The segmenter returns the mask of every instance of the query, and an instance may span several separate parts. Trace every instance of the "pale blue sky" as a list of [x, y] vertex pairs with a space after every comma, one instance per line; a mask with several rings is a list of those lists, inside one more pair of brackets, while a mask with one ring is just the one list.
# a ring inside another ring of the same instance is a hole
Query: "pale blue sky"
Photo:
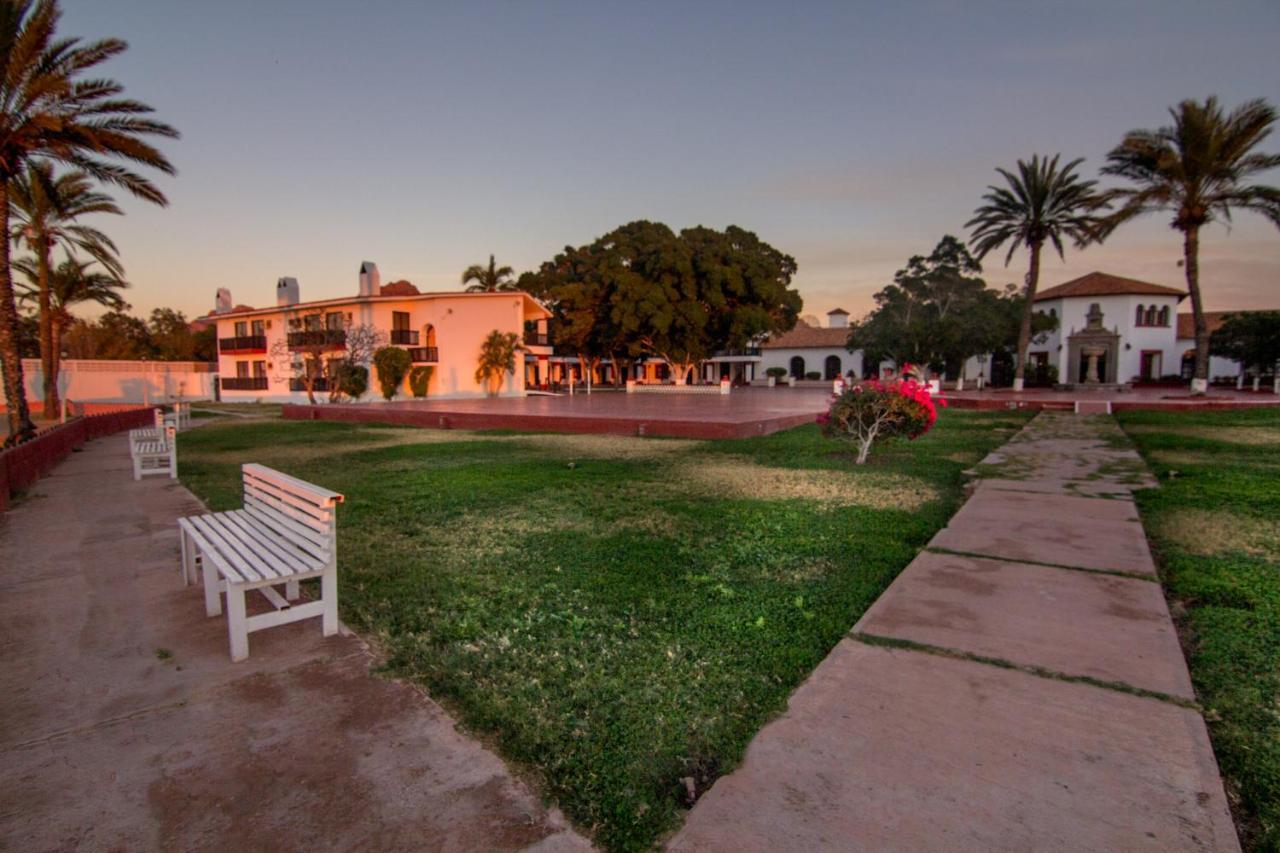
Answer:
[[[216, 287], [227, 286], [238, 303], [269, 304], [279, 275], [298, 276], [304, 300], [355, 293], [360, 261], [377, 261], [385, 281], [406, 277], [425, 290], [455, 289], [460, 271], [491, 253], [521, 271], [637, 217], [663, 221], [674, 227], [741, 225], [797, 258], [807, 314], [839, 305], [858, 315], [911, 254], [928, 252], [944, 233], [959, 233], [997, 167], [1038, 152], [1084, 157], [1091, 174], [1127, 129], [1160, 125], [1177, 99], [1217, 94], [1230, 105], [1255, 96], [1280, 104], [1280, 3], [1264, 2], [987, 2], [788, 4], [720, 3], [458, 3], [206, 0], [64, 0], [64, 34], [123, 37], [132, 48], [104, 69], [184, 134], [164, 147], [180, 174], [161, 182], [172, 203], [166, 210], [130, 201], [127, 218], [104, 223], [122, 246], [136, 311], [169, 304], [194, 316], [211, 308]], [[1231, 231], [1217, 227], [1203, 237], [1203, 281], [1211, 308], [1280, 307], [1280, 232], [1257, 217], [1241, 216]], [[1160, 218], [1121, 230], [1105, 245], [1046, 264], [1042, 287], [1095, 268], [1178, 286], [1180, 240]], [[986, 266], [991, 284], [1022, 280], [1024, 255], [1007, 269], [993, 256]]]

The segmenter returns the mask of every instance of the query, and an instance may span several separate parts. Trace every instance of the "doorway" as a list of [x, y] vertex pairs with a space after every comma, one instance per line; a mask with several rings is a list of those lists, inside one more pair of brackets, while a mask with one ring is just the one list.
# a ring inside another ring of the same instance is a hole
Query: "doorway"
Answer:
[[1144, 381], [1157, 381], [1163, 376], [1162, 357], [1162, 351], [1156, 350], [1145, 350], [1141, 352], [1140, 369], [1140, 378]]

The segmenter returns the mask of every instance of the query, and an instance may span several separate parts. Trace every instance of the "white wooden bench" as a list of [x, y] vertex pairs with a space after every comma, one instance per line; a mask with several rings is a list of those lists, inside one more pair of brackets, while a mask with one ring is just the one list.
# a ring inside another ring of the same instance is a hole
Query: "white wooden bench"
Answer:
[[172, 425], [177, 430], [181, 429], [178, 416], [174, 414], [165, 414], [161, 408], [154, 408], [154, 426], [134, 429], [129, 431], [130, 445], [145, 441], [153, 441], [162, 437], [166, 425]]
[[[207, 616], [221, 614], [220, 594], [226, 593], [231, 660], [240, 661], [248, 657], [248, 633], [320, 615], [323, 636], [332, 636], [338, 629], [336, 506], [345, 496], [252, 462], [242, 466], [243, 509], [179, 519], [184, 584], [193, 581], [197, 563], [202, 571]], [[259, 615], [246, 616], [245, 593], [256, 588], [275, 608]], [[296, 604], [300, 596], [299, 580], [320, 577], [320, 599]], [[284, 596], [275, 589], [284, 586]]]
[[166, 424], [158, 438], [150, 438], [130, 436], [130, 448], [133, 470], [133, 478], [138, 481], [144, 476], [154, 474], [167, 474], [173, 480], [177, 476], [176, 428], [172, 424]]

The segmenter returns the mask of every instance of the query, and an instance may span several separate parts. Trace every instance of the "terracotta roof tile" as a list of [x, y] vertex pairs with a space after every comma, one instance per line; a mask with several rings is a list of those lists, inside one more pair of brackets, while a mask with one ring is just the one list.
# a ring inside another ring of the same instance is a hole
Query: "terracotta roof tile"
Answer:
[[1121, 295], [1156, 295], [1184, 297], [1188, 295], [1184, 291], [1164, 286], [1095, 271], [1088, 274], [1040, 292], [1035, 297], [1036, 302], [1058, 298]]
[[850, 332], [850, 328], [824, 328], [811, 326], [800, 319], [792, 330], [773, 337], [760, 346], [765, 349], [810, 348], [844, 348]]

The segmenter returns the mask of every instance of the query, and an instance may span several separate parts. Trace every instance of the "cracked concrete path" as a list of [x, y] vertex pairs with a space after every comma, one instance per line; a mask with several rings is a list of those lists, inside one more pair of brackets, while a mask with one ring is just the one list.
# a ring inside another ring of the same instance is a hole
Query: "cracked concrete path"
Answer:
[[881, 850], [1237, 851], [1239, 847], [1218, 770], [1132, 497], [1132, 489], [1156, 485], [1112, 418], [1043, 413], [974, 471], [984, 476], [966, 504], [793, 695], [786, 712], [755, 736], [739, 769], [715, 782], [668, 845], [676, 851]]
[[223, 618], [205, 619], [200, 589], [181, 584], [175, 518], [203, 509], [186, 488], [162, 478], [132, 481], [125, 437], [96, 440], [45, 478], [0, 521], [0, 850], [66, 850], [589, 850], [590, 846], [486, 748], [460, 732], [440, 707], [407, 683], [371, 676], [372, 655], [356, 636], [322, 638], [317, 619], [253, 634], [250, 660], [231, 664]]

